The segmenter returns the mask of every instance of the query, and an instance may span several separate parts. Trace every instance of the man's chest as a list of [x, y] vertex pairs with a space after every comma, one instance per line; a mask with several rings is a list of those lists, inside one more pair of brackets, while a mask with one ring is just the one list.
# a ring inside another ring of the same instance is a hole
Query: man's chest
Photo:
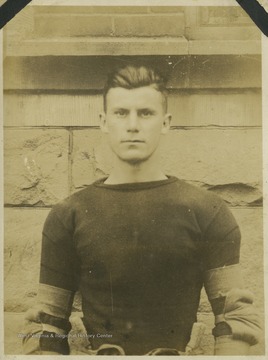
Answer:
[[201, 234], [192, 209], [174, 202], [151, 203], [145, 199], [136, 199], [135, 203], [130, 201], [111, 202], [109, 207], [101, 204], [94, 210], [83, 209], [77, 214], [74, 238], [78, 254], [81, 260], [82, 270], [91, 271], [98, 278], [109, 272], [117, 279], [124, 279], [124, 274], [127, 274], [128, 281], [145, 273], [161, 276], [162, 272], [175, 273], [181, 268], [198, 263], [200, 259], [200, 250], [202, 246]]

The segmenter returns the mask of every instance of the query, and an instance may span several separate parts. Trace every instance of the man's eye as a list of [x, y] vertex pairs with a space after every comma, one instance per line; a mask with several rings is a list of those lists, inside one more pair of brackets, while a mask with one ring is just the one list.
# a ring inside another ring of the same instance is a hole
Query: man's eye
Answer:
[[144, 110], [140, 112], [140, 116], [144, 118], [148, 118], [148, 117], [152, 116], [152, 112], [148, 110]]
[[118, 117], [125, 117], [127, 115], [127, 111], [122, 109], [123, 110], [117, 110], [115, 111], [115, 115]]

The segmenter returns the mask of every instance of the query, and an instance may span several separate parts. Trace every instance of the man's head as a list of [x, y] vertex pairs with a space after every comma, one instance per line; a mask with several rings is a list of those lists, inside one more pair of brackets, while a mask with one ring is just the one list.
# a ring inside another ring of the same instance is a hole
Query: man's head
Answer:
[[106, 83], [104, 89], [103, 97], [104, 103], [104, 111], [107, 112], [107, 95], [110, 89], [119, 87], [120, 88], [129, 89], [127, 90], [134, 89], [149, 86], [160, 92], [162, 95], [163, 106], [164, 112], [167, 112], [167, 95], [166, 80], [159, 72], [152, 68], [146, 66], [138, 65], [128, 65], [118, 69], [109, 75]]
[[110, 75], [104, 90], [104, 113], [100, 115], [102, 131], [107, 134], [109, 143], [111, 149], [120, 160], [132, 164], [136, 164], [144, 162], [151, 158], [159, 144], [161, 134], [166, 134], [169, 128], [171, 117], [167, 112], [167, 95], [164, 78], [153, 69], [143, 66], [127, 66]]

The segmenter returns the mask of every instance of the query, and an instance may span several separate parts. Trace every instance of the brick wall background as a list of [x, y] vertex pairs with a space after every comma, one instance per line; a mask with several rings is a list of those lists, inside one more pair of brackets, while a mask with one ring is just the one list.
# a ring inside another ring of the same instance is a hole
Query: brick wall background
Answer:
[[[117, 63], [134, 57], [138, 61], [141, 57], [150, 63], [154, 63], [170, 74], [168, 106], [173, 116], [172, 130], [161, 145], [163, 167], [166, 173], [174, 175], [219, 194], [230, 206], [241, 228], [243, 239], [241, 251], [241, 264], [247, 287], [254, 292], [257, 306], [263, 317], [263, 286], [262, 187], [261, 72], [260, 32], [239, 7], [118, 7], [28, 6], [5, 27], [4, 38], [4, 166], [5, 284], [5, 354], [19, 354], [21, 350], [17, 333], [21, 331], [23, 314], [34, 302], [38, 283], [42, 226], [51, 206], [70, 194], [109, 172], [113, 159], [98, 128], [98, 115], [102, 108], [102, 88], [107, 73]], [[213, 323], [210, 306], [203, 293], [198, 316], [207, 327], [197, 353], [208, 355], [213, 353], [213, 339], [210, 334]], [[259, 345], [252, 347], [251, 354], [264, 355], [264, 340]]]

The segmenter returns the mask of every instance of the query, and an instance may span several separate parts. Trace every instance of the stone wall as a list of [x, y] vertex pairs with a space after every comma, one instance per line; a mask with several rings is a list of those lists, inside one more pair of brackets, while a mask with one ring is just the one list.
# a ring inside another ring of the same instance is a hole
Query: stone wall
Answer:
[[[149, 63], [155, 63], [170, 75], [168, 107], [173, 114], [172, 129], [161, 145], [161, 163], [165, 171], [218, 194], [229, 204], [241, 228], [242, 235], [241, 264], [248, 288], [254, 292], [257, 306], [262, 316], [264, 311], [263, 296], [262, 180], [261, 75], [260, 34], [240, 8], [202, 7], [70, 7], [28, 6], [5, 28], [4, 91], [4, 188], [5, 262], [4, 283], [6, 354], [19, 354], [21, 350], [17, 333], [21, 331], [23, 313], [35, 302], [38, 282], [42, 226], [50, 208], [60, 200], [109, 172], [113, 158], [98, 128], [98, 115], [102, 108], [101, 92], [106, 75], [116, 63], [125, 61], [132, 57], [139, 61], [141, 56]], [[203, 293], [199, 311], [199, 321], [206, 324], [206, 332], [197, 352], [209, 355], [213, 352], [211, 331], [213, 320], [209, 303]], [[250, 350], [252, 354], [264, 354], [264, 340]]]

